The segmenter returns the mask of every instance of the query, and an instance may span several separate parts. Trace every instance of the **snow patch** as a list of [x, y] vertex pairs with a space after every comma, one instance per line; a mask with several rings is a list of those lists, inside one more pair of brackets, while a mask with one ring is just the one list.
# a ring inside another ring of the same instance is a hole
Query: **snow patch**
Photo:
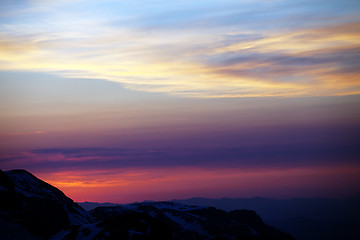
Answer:
[[76, 236], [76, 240], [90, 240], [94, 239], [97, 234], [102, 230], [104, 229], [96, 226], [100, 222], [95, 222], [97, 223], [88, 224], [83, 226], [79, 229], [79, 233], [77, 237]]
[[129, 235], [129, 239], [132, 240], [134, 235], [144, 235], [144, 233], [136, 231], [133, 227], [132, 229], [131, 229], [128, 231]]
[[[197, 220], [189, 222], [184, 219], [180, 216], [177, 216], [170, 212], [166, 212], [165, 210], [164, 214], [173, 221], [180, 225], [183, 229], [190, 231], [194, 231], [201, 235], [209, 236], [206, 231], [203, 230], [199, 222], [195, 221]], [[189, 216], [194, 217], [195, 215], [198, 219], [200, 217], [193, 214], [189, 215]], [[185, 215], [187, 214], [186, 212]]]

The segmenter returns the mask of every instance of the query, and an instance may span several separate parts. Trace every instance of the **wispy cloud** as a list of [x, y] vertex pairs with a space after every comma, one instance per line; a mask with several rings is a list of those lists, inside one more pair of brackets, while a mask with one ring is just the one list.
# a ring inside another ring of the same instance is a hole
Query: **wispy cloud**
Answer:
[[355, 143], [332, 144], [328, 143], [314, 144], [307, 143], [294, 145], [294, 144], [273, 144], [272, 145], [254, 146], [243, 146], [228, 148], [225, 147], [197, 149], [179, 147], [175, 149], [171, 148], [158, 147], [151, 149], [144, 148], [140, 149], [106, 148], [55, 148], [39, 149], [21, 152], [8, 152], [0, 155], [0, 161], [5, 168], [23, 168], [40, 170], [47, 172], [70, 170], [99, 170], [106, 171], [110, 169], [118, 171], [123, 171], [127, 169], [153, 169], [176, 168], [182, 167], [189, 168], [216, 169], [231, 168], [235, 169], [252, 170], [260, 168], [269, 170], [274, 169], [289, 169], [301, 167], [321, 166], [325, 163], [330, 166], [340, 166], [346, 163], [354, 166], [358, 165], [356, 161], [360, 154], [358, 147]]
[[[106, 1], [102, 4], [63, 1], [55, 6], [46, 3], [46, 12], [38, 6], [44, 3], [35, 1], [21, 10], [27, 13], [23, 18], [15, 11], [13, 15], [7, 16], [0, 26], [1, 70], [20, 70], [48, 72], [68, 77], [95, 78], [118, 82], [130, 89], [142, 91], [156, 92], [195, 97], [241, 97], [274, 96], [286, 97], [293, 96], [318, 96], [360, 94], [360, 90], [358, 58], [360, 46], [360, 20], [355, 13], [359, 5], [350, 1], [343, 5], [338, 1], [316, 1], [300, 7], [295, 11], [294, 6], [287, 1], [259, 1], [237, 4], [231, 1], [204, 3], [151, 3], [144, 2], [142, 7], [126, 6], [121, 2]], [[317, 18], [303, 19], [321, 7], [327, 11], [317, 12]], [[285, 23], [291, 15], [293, 23]], [[233, 11], [237, 5], [242, 11]], [[73, 7], [78, 10], [68, 10]]]

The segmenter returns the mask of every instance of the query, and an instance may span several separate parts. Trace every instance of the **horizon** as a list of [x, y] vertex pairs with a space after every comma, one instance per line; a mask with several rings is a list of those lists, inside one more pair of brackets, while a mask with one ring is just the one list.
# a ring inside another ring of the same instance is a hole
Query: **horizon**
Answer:
[[112, 202], [133, 202], [146, 200], [186, 199], [196, 196], [207, 198], [247, 198], [258, 196], [269, 198], [325, 197], [343, 198], [360, 193], [360, 61], [360, 2], [351, 0], [309, 1], [272, 0], [238, 1], [229, 0], [199, 1], [166, 1], [162, 0], [129, 2], [109, 0], [102, 1], [66, 0], [57, 1], [35, 0], [5, 1], [0, 2], [0, 169], [26, 169], [41, 179], [58, 188], [75, 201]]
[[224, 200], [224, 199], [228, 200], [245, 199], [250, 199], [248, 200], [255, 199], [276, 200], [299, 200], [297, 199], [306, 200], [322, 199], [341, 200], [345, 200], [350, 199], [354, 197], [358, 197], [360, 194], [359, 192], [358, 194], [354, 194], [350, 196], [342, 198], [313, 197], [305, 198], [300, 197], [284, 198], [270, 198], [258, 196], [251, 197], [247, 197], [241, 198], [243, 197], [233, 198], [224, 197], [216, 198], [215, 198], [193, 197], [184, 199], [172, 199], [156, 201], [154, 200], [147, 200], [132, 202], [125, 203], [107, 202], [93, 202], [87, 201], [79, 202], [75, 201], [76, 203], [81, 204], [85, 203], [104, 204], [125, 205], [127, 204], [153, 202], [169, 202], [189, 200], [199, 199], [210, 200]]

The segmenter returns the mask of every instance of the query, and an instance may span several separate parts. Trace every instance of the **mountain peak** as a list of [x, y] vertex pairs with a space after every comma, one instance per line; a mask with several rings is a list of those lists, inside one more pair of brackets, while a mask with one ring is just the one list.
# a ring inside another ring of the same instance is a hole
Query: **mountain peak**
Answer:
[[[67, 226], [90, 223], [91, 219], [90, 215], [58, 189], [47, 183], [41, 180], [26, 170], [19, 169], [2, 172], [4, 171], [0, 171], [0, 199], [3, 201], [0, 205], [0, 219], [5, 218], [8, 225], [16, 228], [24, 228], [24, 232], [28, 232], [26, 236], [30, 234], [46, 238]], [[20, 236], [13, 236], [8, 238], [13, 239], [21, 238]], [[0, 238], [2, 233], [0, 227]]]
[[54, 199], [60, 199], [64, 201], [70, 200], [57, 188], [43, 181], [35, 176], [31, 173], [25, 170], [21, 169], [17, 169], [15, 170], [5, 171], [5, 173], [15, 185], [15, 191], [27, 197], [34, 197]]
[[11, 173], [11, 172], [19, 174], [29, 175], [36, 178], [33, 174], [24, 169], [12, 169], [14, 170], [4, 171], [7, 173]]

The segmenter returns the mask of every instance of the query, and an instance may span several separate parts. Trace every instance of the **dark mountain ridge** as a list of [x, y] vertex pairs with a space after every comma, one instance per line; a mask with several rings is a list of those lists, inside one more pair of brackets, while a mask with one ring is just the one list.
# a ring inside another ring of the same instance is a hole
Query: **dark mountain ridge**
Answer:
[[293, 237], [264, 223], [260, 217], [252, 210], [236, 210], [228, 212], [211, 207], [199, 207], [170, 202], [148, 202], [106, 207], [99, 207], [88, 212], [66, 196], [58, 189], [37, 178], [26, 170], [13, 170], [4, 172], [0, 170], [0, 239], [35, 239], [67, 240], [76, 239], [114, 239], [127, 240], [133, 239], [182, 240], [233, 239], [243, 240], [248, 239], [269, 240], [273, 239], [282, 240], [293, 239]]
[[[283, 233], [276, 229], [265, 224], [255, 212], [250, 210], [236, 210], [228, 212], [211, 207], [203, 207], [191, 206], [170, 202], [145, 202], [138, 203], [116, 206], [118, 207], [99, 207], [91, 211], [91, 214], [98, 219], [103, 219], [107, 220], [111, 219], [110, 222], [114, 222], [114, 218], [119, 222], [119, 215], [122, 219], [124, 215], [139, 214], [146, 223], [149, 220], [145, 216], [154, 218], [162, 224], [161, 228], [166, 229], [166, 233], [172, 232], [172, 238], [168, 235], [167, 239], [184, 239], [191, 240], [214, 239], [293, 239], [290, 235]], [[141, 231], [143, 224], [136, 221], [137, 231]], [[130, 221], [126, 218], [126, 222]]]
[[251, 198], [225, 198], [217, 199], [195, 198], [180, 200], [172, 200], [175, 202], [186, 204], [192, 204], [200, 206], [213, 206], [217, 208], [229, 211], [241, 208], [250, 209], [254, 210], [263, 218], [264, 222], [284, 231], [290, 233], [299, 240], [309, 240], [326, 239], [331, 240], [344, 239], [351, 240], [360, 239], [360, 223], [360, 199], [359, 194], [352, 197], [344, 199], [318, 198], [301, 198], [285, 199]]

